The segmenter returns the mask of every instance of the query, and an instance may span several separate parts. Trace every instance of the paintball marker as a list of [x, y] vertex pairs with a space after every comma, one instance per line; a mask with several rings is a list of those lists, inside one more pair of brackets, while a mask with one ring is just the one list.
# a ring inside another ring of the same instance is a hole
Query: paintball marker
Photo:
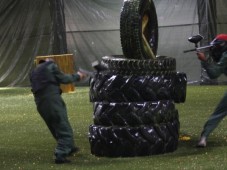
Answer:
[[193, 51], [196, 51], [198, 47], [198, 44], [204, 37], [198, 34], [199, 35], [192, 36], [188, 38], [188, 41], [195, 44], [195, 48], [194, 49], [186, 50], [183, 52], [185, 53]]
[[188, 38], [188, 41], [195, 44], [195, 48], [193, 49], [182, 51], [185, 53], [189, 52], [196, 51], [211, 47], [212, 45], [205, 46], [201, 47], [198, 47], [198, 43], [203, 39], [205, 38], [199, 34], [198, 35], [192, 36]]
[[95, 71], [92, 71], [90, 71], [80, 68], [77, 70], [83, 73], [89, 75], [87, 76], [93, 77], [95, 73], [95, 72], [96, 71], [96, 72], [100, 72], [106, 70], [107, 68], [102, 65], [99, 61], [94, 61], [93, 63], [92, 61], [92, 65], [91, 63], [92, 67], [96, 70]]

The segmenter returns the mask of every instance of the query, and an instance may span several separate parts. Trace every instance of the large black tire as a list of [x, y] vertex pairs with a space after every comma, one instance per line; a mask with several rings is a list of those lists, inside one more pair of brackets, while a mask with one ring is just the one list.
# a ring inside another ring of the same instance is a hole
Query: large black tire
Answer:
[[178, 119], [178, 112], [175, 108], [174, 102], [169, 100], [164, 100], [162, 101], [138, 103], [110, 103], [98, 102], [94, 104], [94, 124], [96, 125], [109, 126], [130, 126], [132, 127], [144, 125], [149, 126], [153, 126], [156, 124], [161, 124], [169, 122], [171, 122], [176, 119]]
[[94, 74], [90, 80], [90, 101], [94, 103], [94, 125], [89, 126], [89, 141], [91, 148], [91, 153], [97, 156], [118, 157], [122, 157], [141, 156], [159, 154], [175, 151], [177, 149], [180, 124], [178, 115], [178, 111], [175, 107], [174, 102], [180, 103], [185, 101], [186, 95], [186, 86], [187, 78], [185, 74], [176, 72], [176, 59], [163, 56], [157, 58], [158, 38], [158, 25], [157, 16], [153, 0], [126, 0], [122, 9], [120, 21], [120, 35], [122, 48], [124, 56], [106, 56], [102, 58], [101, 65], [103, 69]]
[[130, 72], [133, 74], [137, 73], [145, 74], [143, 73], [151, 74], [155, 72], [157, 73], [166, 71], [170, 71], [175, 72], [176, 70], [176, 59], [171, 57], [161, 56], [157, 57], [155, 60], [151, 59], [144, 60], [132, 59], [127, 59], [123, 57], [125, 56], [119, 55], [111, 55], [113, 56], [108, 56], [102, 57], [102, 61], [101, 62], [107, 69], [117, 71], [124, 73], [125, 72]]
[[[156, 11], [155, 6], [152, 0], [126, 0], [128, 1], [124, 1], [124, 3], [121, 14], [120, 19], [120, 34], [122, 49], [124, 54], [126, 58], [141, 59], [151, 59], [151, 58], [146, 51], [145, 47], [143, 43], [143, 39], [142, 35], [144, 35], [150, 47], [154, 54], [155, 55], [157, 54], [158, 42], [158, 23]], [[142, 30], [143, 21], [145, 16], [149, 17], [148, 18], [148, 23], [144, 30]]]
[[181, 99], [184, 99], [184, 97], [178, 97], [183, 93], [177, 90], [181, 90], [185, 91], [186, 86], [178, 88], [175, 87], [176, 73], [175, 74], [155, 76], [138, 76], [134, 75], [130, 76], [117, 75], [107, 74], [96, 74], [92, 79], [90, 85], [90, 102], [99, 102], [103, 101], [110, 102], [144, 102], [151, 101], [168, 100], [172, 100], [177, 99], [177, 102], [181, 102]]
[[173, 122], [169, 122], [165, 124], [152, 126], [128, 127], [108, 127], [92, 125], [89, 128], [89, 141], [91, 149], [91, 153], [97, 156], [118, 157], [123, 157], [142, 156], [160, 154], [176, 151], [178, 145], [179, 131], [179, 120], [174, 120]]

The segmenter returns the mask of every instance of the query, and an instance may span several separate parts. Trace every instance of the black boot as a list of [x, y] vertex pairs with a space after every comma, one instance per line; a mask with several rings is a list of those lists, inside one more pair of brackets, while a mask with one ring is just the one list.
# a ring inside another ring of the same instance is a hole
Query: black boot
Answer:
[[55, 161], [55, 163], [58, 164], [70, 163], [71, 161], [67, 159], [66, 160], [66, 156], [57, 154], [55, 152], [55, 158], [56, 156]]
[[72, 148], [70, 152], [69, 151], [68, 156], [70, 156], [75, 153], [79, 152], [80, 149], [77, 147], [73, 147], [75, 148]]
[[59, 164], [70, 163], [71, 161], [65, 158], [56, 158], [55, 161], [56, 164]]

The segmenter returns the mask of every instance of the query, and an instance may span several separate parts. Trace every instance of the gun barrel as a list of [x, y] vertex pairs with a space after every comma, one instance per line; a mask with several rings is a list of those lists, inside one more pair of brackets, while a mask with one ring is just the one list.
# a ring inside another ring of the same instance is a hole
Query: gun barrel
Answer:
[[86, 74], [91, 77], [95, 76], [94, 75], [94, 72], [89, 71], [81, 68], [80, 68], [77, 70], [85, 74]]
[[193, 49], [182, 51], [185, 53], [194, 51], [198, 50], [195, 48]]
[[204, 49], [212, 47], [214, 45], [209, 45], [201, 47], [200, 47], [188, 50], [182, 51], [185, 53], [194, 51], [198, 51]]
[[205, 46], [201, 47], [195, 49], [198, 50], [209, 48], [213, 46], [214, 45], [206, 45], [208, 46]]

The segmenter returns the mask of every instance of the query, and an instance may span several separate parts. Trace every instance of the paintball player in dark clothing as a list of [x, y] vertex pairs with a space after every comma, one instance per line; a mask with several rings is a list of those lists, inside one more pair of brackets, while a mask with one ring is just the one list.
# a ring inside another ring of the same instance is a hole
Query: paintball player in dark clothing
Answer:
[[[205, 69], [207, 72], [208, 76], [212, 79], [218, 78], [221, 74], [225, 74], [227, 77], [227, 34], [218, 34], [215, 39], [210, 43], [211, 47], [210, 46], [211, 53], [214, 63], [209, 63], [206, 58], [204, 54], [205, 53], [198, 52], [197, 55], [198, 57], [201, 61], [202, 65]], [[225, 93], [222, 99], [219, 103], [214, 111], [206, 122], [202, 131], [200, 139], [197, 145], [197, 147], [206, 147], [207, 141], [207, 139], [210, 133], [217, 127], [219, 123], [227, 114], [227, 93]]]
[[80, 72], [73, 74], [65, 74], [61, 72], [55, 62], [46, 60], [41, 60], [38, 65], [33, 71], [30, 77], [31, 84], [32, 88], [32, 92], [33, 92], [37, 109], [39, 113], [45, 122], [53, 136], [56, 139], [57, 143], [54, 154], [55, 154], [55, 163], [59, 164], [62, 163], [66, 163], [70, 162], [66, 157], [73, 153], [78, 151], [79, 148], [74, 144], [73, 133], [72, 129], [68, 120], [67, 111], [66, 106], [61, 96], [60, 84], [66, 84], [81, 80], [87, 76], [84, 73]]

